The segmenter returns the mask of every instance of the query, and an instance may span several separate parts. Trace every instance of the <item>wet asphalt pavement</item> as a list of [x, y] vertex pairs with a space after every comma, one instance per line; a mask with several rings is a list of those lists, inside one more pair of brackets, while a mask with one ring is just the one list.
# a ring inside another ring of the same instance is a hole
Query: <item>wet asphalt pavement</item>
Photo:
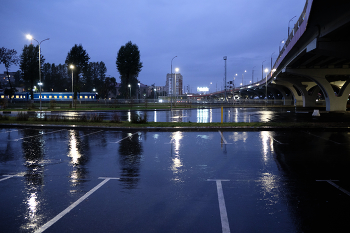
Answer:
[[350, 180], [348, 174], [350, 162], [349, 133], [333, 131], [283, 131], [237, 132], [233, 131], [191, 132], [163, 132], [99, 130], [8, 128], [0, 130], [0, 232], [340, 232], [349, 228], [350, 206]]

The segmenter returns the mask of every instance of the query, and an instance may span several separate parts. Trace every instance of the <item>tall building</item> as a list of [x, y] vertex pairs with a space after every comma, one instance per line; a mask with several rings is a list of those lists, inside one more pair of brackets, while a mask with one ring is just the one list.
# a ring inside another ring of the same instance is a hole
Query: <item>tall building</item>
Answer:
[[[0, 82], [1, 86], [9, 86], [9, 82], [8, 80], [7, 73], [8, 72], [4, 71], [4, 74], [0, 74]], [[15, 83], [14, 75], [15, 77], [16, 72], [9, 72], [8, 71], [11, 82], [12, 86], [14, 86], [14, 81]]]
[[[176, 90], [176, 95], [182, 95], [183, 93], [182, 86], [183, 88], [183, 77], [180, 73], [176, 73], [170, 74], [168, 73], [166, 77], [166, 81], [165, 90], [166, 91], [168, 96], [175, 95], [175, 91], [173, 90]], [[176, 88], [175, 85], [175, 79], [176, 81]]]

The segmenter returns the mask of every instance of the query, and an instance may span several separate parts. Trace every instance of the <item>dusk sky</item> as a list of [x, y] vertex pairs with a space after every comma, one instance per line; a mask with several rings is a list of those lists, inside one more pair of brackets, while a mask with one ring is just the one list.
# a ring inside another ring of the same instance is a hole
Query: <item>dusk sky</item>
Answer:
[[[90, 62], [98, 62], [103, 61], [107, 67], [107, 76], [115, 77], [118, 83], [120, 81], [115, 62], [119, 48], [129, 41], [139, 46], [143, 67], [138, 78], [143, 84], [150, 85], [154, 83], [158, 86], [165, 85], [167, 73], [170, 73], [172, 57], [177, 56], [173, 61], [173, 71], [177, 66], [184, 79], [184, 86], [189, 85], [194, 93], [198, 86], [210, 86], [210, 91], [220, 90], [223, 85], [224, 73], [224, 62], [223, 57], [227, 55], [227, 81], [232, 80], [235, 74], [238, 73], [237, 87], [242, 81], [242, 73], [246, 70], [244, 77], [246, 85], [252, 78], [252, 71], [254, 66], [254, 81], [261, 78], [261, 67], [264, 60], [264, 66], [270, 68], [271, 54], [274, 61], [278, 54], [280, 41], [287, 38], [288, 24], [293, 17], [297, 16], [290, 24], [291, 28], [301, 14], [306, 0], [201, 0], [182, 0], [178, 1], [162, 0], [131, 0], [127, 1], [113, 0], [102, 1], [74, 0], [59, 0], [55, 1], [33, 0], [3, 0], [1, 4], [0, 47], [15, 49], [19, 56], [25, 44], [30, 44], [25, 34], [30, 34], [39, 42], [49, 37], [51, 39], [41, 44], [41, 50], [47, 63], [64, 64], [67, 54], [75, 44], [81, 44], [90, 57]], [[17, 71], [20, 66], [11, 66], [10, 71]], [[1, 63], [0, 72], [5, 71], [5, 67]]]

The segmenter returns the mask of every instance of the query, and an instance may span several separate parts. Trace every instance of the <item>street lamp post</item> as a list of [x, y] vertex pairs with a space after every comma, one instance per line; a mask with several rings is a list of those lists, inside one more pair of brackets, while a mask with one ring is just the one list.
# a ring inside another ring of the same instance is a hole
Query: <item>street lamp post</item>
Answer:
[[267, 78], [268, 70], [266, 67], [265, 71], [266, 75], [266, 90], [265, 95], [266, 99], [265, 103], [267, 104], [267, 98], [268, 100], [267, 93]]
[[40, 42], [35, 39], [30, 35], [29, 34], [25, 37], [28, 37], [26, 38], [30, 40], [34, 40], [38, 43], [39, 47], [39, 75], [40, 91], [40, 97], [39, 95], [40, 103], [40, 111], [42, 110], [41, 101], [41, 84], [42, 86], [41, 77], [41, 66], [40, 62], [41, 56], [40, 46], [43, 41], [49, 40], [49, 38], [46, 39], [41, 41], [42, 42]]
[[255, 65], [252, 69], [252, 83], [254, 83], [254, 71]]
[[242, 72], [242, 87], [244, 84], [244, 73], [247, 71], [245, 70], [243, 74]]
[[129, 96], [131, 100], [131, 85], [129, 83], [128, 86], [130, 90], [130, 96]]
[[235, 79], [236, 79], [238, 74], [236, 73], [233, 79], [233, 89], [235, 86]]
[[275, 52], [274, 51], [271, 55], [271, 71], [272, 69], [272, 56]]
[[176, 56], [172, 58], [171, 63], [171, 80], [172, 86], [171, 84], [172, 89], [171, 98], [171, 111], [172, 109], [173, 95], [173, 85], [172, 70], [172, 63], [173, 59], [174, 59], [178, 56]]
[[138, 82], [138, 94], [139, 104], [140, 102], [140, 82]]
[[225, 87], [224, 85], [225, 98], [225, 102], [227, 102], [227, 98], [226, 94], [227, 96], [226, 91], [227, 82], [226, 79], [226, 64], [227, 56], [224, 56], [223, 58], [225, 62], [225, 85], [224, 83]]
[[73, 75], [74, 65], [71, 65], [69, 66], [72, 71], [72, 109], [74, 105], [74, 96], [73, 81]]
[[263, 73], [264, 69], [263, 68], [263, 64], [266, 60], [265, 59], [262, 63], [262, 81], [263, 79]]
[[177, 87], [176, 78], [176, 74], [179, 70], [179, 68], [175, 68], [175, 78], [174, 82], [175, 86], [173, 90], [175, 90], [175, 105], [176, 107], [177, 97]]
[[281, 51], [281, 44], [284, 44], [285, 39], [284, 38], [281, 42], [280, 40], [279, 49], [279, 54]]
[[290, 29], [290, 22], [297, 16], [295, 16], [291, 19], [290, 20], [288, 24], [288, 36], [287, 39], [288, 37], [287, 41], [289, 39]]

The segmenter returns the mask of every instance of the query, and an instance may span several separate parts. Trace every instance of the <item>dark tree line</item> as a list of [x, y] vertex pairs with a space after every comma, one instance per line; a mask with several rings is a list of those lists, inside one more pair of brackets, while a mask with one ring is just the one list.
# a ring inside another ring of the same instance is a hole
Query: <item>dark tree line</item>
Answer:
[[[89, 92], [96, 90], [101, 98], [108, 98], [110, 93], [116, 94], [117, 83], [115, 77], [106, 77], [107, 69], [104, 62], [89, 62], [90, 57], [81, 44], [75, 44], [68, 53], [64, 64], [45, 63], [45, 58], [41, 53], [40, 60], [41, 81], [43, 82], [42, 91], [49, 91], [57, 92], [66, 91], [72, 91], [72, 78], [73, 82], [74, 98], [76, 99], [78, 92]], [[8, 71], [12, 64], [20, 64], [20, 71], [15, 74], [15, 86], [24, 86], [30, 92], [33, 99], [33, 90], [39, 81], [39, 45], [35, 46], [32, 44], [24, 46], [20, 59], [16, 56], [17, 52], [15, 50], [11, 50], [4, 48], [0, 48], [0, 64], [3, 63]], [[123, 97], [128, 98], [135, 96], [138, 89], [138, 75], [142, 68], [142, 62], [140, 62], [140, 53], [137, 45], [130, 41], [120, 48], [116, 61], [116, 65], [119, 72], [121, 81], [119, 91]], [[9, 81], [11, 93], [15, 91]]]

